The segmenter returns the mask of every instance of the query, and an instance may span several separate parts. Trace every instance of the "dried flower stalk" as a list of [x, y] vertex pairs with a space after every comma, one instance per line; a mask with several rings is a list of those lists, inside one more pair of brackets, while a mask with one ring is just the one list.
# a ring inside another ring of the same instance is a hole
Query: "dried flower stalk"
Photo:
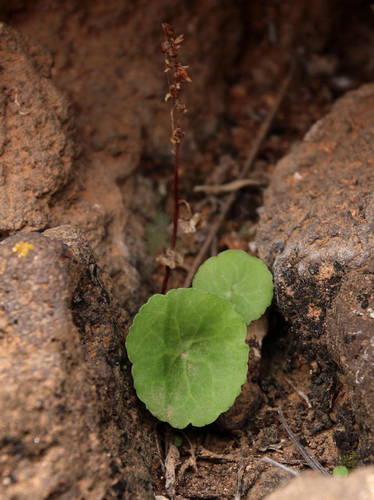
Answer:
[[[177, 239], [179, 212], [179, 184], [180, 162], [180, 149], [184, 134], [181, 124], [181, 118], [188, 110], [181, 97], [183, 90], [184, 84], [191, 81], [187, 71], [188, 67], [181, 64], [179, 60], [179, 53], [181, 45], [184, 40], [184, 35], [180, 35], [176, 36], [175, 31], [171, 25], [163, 22], [162, 27], [166, 39], [162, 42], [161, 49], [164, 55], [165, 69], [168, 85], [168, 90], [165, 96], [165, 102], [170, 103], [171, 134], [170, 139], [173, 146], [174, 154], [174, 172], [173, 195], [174, 199], [173, 220], [173, 226], [170, 246], [172, 251], [175, 251]], [[166, 266], [164, 279], [162, 289], [162, 293], [166, 293], [171, 270], [170, 266]]]

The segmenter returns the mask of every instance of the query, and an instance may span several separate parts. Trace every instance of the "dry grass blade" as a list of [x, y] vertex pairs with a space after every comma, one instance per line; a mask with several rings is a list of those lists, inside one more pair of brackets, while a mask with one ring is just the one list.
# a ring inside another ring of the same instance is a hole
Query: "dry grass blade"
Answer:
[[322, 474], [327, 476], [331, 476], [328, 472], [318, 461], [318, 460], [307, 452], [289, 426], [287, 422], [281, 409], [278, 409], [279, 418], [289, 437], [305, 460], [312, 469], [316, 470]]
[[297, 388], [292, 382], [289, 378], [285, 377], [284, 378], [286, 381], [301, 398], [305, 401], [308, 408], [312, 408], [312, 406], [308, 397], [304, 392], [298, 389]]
[[266, 457], [261, 460], [275, 466], [290, 474], [295, 476], [299, 475], [299, 472], [292, 469], [279, 462], [276, 461], [268, 457]]

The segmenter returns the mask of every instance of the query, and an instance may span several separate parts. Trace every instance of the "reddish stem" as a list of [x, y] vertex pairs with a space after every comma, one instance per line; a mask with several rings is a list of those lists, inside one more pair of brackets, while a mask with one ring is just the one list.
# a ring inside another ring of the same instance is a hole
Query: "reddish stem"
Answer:
[[179, 214], [179, 181], [180, 159], [180, 143], [175, 143], [175, 153], [174, 176], [173, 191], [174, 199], [173, 222], [173, 230], [171, 240], [171, 248], [175, 251], [177, 239], [178, 226]]
[[162, 294], [165, 294], [166, 292], [169, 278], [171, 269], [167, 266], [165, 266], [165, 271], [162, 288]]
[[[179, 181], [180, 159], [180, 144], [179, 142], [175, 144], [174, 176], [173, 189], [174, 206], [173, 211], [173, 226], [171, 238], [171, 249], [175, 250], [176, 246], [178, 229], [179, 211]], [[165, 266], [165, 273], [162, 288], [162, 293], [165, 294], [167, 290], [168, 283], [171, 272], [170, 266]]]

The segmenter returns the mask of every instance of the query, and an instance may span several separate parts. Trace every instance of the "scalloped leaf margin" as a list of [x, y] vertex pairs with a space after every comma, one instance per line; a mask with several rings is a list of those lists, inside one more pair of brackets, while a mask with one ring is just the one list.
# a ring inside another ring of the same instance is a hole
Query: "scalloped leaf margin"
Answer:
[[149, 411], [161, 421], [165, 421], [176, 428], [183, 428], [190, 424], [200, 427], [211, 423], [223, 412], [230, 408], [239, 394], [247, 373], [248, 347], [245, 342], [246, 332], [246, 324], [229, 301], [196, 288], [169, 290], [166, 295], [156, 294], [138, 311], [125, 342], [129, 358], [133, 365], [132, 372], [135, 389], [140, 400], [144, 402]]

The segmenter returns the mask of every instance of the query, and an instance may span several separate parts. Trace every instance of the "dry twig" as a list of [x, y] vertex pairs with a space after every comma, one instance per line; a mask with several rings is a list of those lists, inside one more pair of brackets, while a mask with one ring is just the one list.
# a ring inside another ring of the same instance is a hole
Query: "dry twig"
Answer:
[[[257, 137], [254, 143], [251, 151], [244, 164], [239, 176], [239, 180], [245, 179], [247, 177], [250, 170], [262, 144], [265, 139], [280, 105], [283, 100], [291, 80], [293, 72], [293, 68], [292, 66], [287, 75], [283, 81], [280, 87], [272, 108], [267, 117], [261, 126]], [[214, 237], [219, 230], [229, 211], [236, 198], [236, 191], [233, 191], [227, 196], [221, 212], [212, 226], [205, 241], [196, 257], [186, 278], [184, 284], [185, 288], [191, 286], [192, 279], [205, 256], [209, 248]]]
[[219, 194], [226, 193], [238, 190], [248, 186], [262, 187], [268, 184], [264, 181], [257, 180], [251, 179], [239, 179], [234, 181], [227, 183], [219, 185], [199, 185], [194, 187], [194, 192], [204, 192], [210, 194]]
[[197, 455], [198, 459], [210, 461], [217, 463], [236, 462], [237, 462], [237, 457], [234, 456], [230, 454], [226, 454], [226, 455], [213, 452], [201, 446], [200, 445]]

